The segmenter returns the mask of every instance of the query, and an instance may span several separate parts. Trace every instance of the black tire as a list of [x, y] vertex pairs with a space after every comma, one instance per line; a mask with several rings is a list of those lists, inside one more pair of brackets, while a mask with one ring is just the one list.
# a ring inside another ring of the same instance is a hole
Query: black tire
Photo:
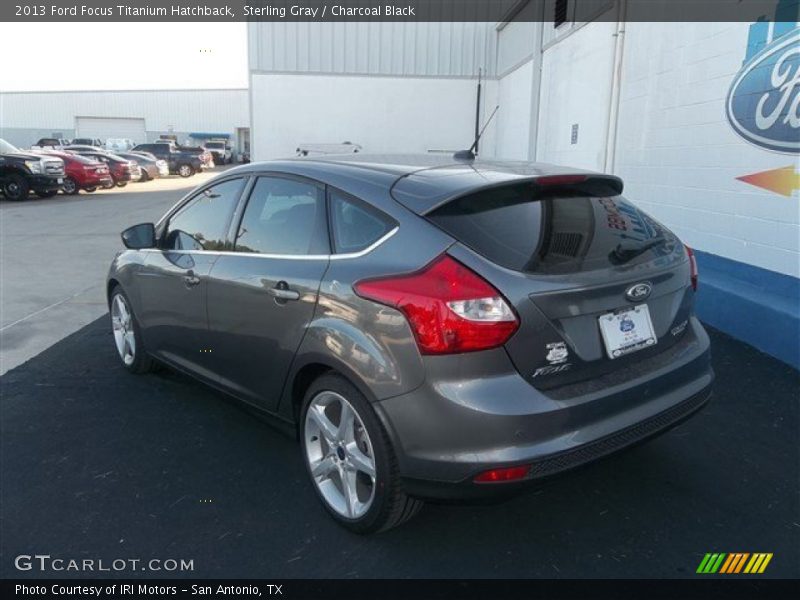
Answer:
[[106, 189], [106, 190], [115, 188], [116, 182], [112, 177], [112, 179], [111, 183], [105, 184], [102, 187], [102, 189]]
[[187, 178], [194, 175], [195, 171], [193, 167], [188, 164], [183, 164], [178, 167], [178, 175], [184, 178]]
[[124, 181], [119, 181], [121, 182], [116, 182], [115, 185], [120, 188], [125, 188], [123, 187], [127, 186], [128, 182]]
[[150, 179], [149, 175], [146, 170], [142, 169], [141, 171], [141, 175], [139, 181], [140, 182], [146, 182], [150, 180]]
[[[387, 434], [369, 402], [359, 390], [343, 376], [332, 371], [321, 376], [311, 384], [304, 397], [299, 426], [302, 456], [313, 488], [328, 513], [341, 525], [351, 531], [360, 534], [374, 533], [387, 530], [402, 524], [417, 514], [423, 505], [422, 501], [406, 495], [402, 488], [399, 470], [395, 454]], [[319, 393], [326, 391], [332, 391], [346, 399], [356, 412], [368, 434], [374, 456], [375, 466], [375, 492], [370, 507], [364, 515], [355, 519], [348, 518], [335, 511], [324, 498], [312, 476], [306, 446], [307, 442], [305, 430], [306, 416], [311, 402]]]
[[117, 353], [123, 366], [130, 372], [136, 374], [141, 374], [153, 371], [155, 364], [152, 358], [147, 354], [138, 322], [129, 299], [121, 287], [117, 285], [111, 291], [109, 306], [112, 317], [112, 334], [114, 330], [113, 320], [115, 299], [118, 295], [122, 297], [127, 307], [130, 307], [130, 318], [136, 347], [133, 360], [129, 365], [126, 362], [117, 350]]
[[93, 193], [98, 189], [95, 187], [88, 187], [83, 189], [88, 193]]
[[58, 192], [58, 190], [49, 190], [51, 191], [41, 192], [35, 192], [35, 193], [38, 197], [43, 199], [50, 198], [54, 197]]
[[5, 177], [2, 184], [2, 191], [4, 195], [8, 200], [19, 201], [27, 199], [30, 189], [28, 182], [23, 176], [12, 174]]
[[74, 179], [70, 177], [65, 177], [62, 190], [65, 195], [75, 195], [79, 193], [80, 187]]

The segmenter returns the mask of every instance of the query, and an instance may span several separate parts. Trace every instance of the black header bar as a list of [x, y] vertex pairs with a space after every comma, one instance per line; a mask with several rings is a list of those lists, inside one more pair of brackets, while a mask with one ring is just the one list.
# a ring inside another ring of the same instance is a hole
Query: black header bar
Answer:
[[[104, 0], [3, 0], [0, 4], [0, 21], [13, 22], [167, 22], [210, 21], [301, 21], [324, 22], [368, 21], [381, 22], [502, 22], [510, 20], [544, 22], [553, 22], [556, 0]], [[578, 22], [593, 20], [616, 21], [623, 15], [625, 21], [671, 22], [800, 21], [800, 0], [572, 0], [568, 6], [570, 20]]]

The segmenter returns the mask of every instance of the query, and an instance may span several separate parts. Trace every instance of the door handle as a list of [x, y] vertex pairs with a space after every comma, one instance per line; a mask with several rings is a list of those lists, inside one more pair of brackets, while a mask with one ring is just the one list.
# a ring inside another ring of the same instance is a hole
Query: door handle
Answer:
[[287, 282], [281, 281], [274, 287], [268, 290], [269, 294], [273, 296], [278, 301], [288, 301], [290, 300], [295, 301], [300, 299], [300, 293], [294, 290], [289, 289]]
[[183, 277], [184, 283], [187, 288], [191, 288], [197, 286], [201, 281], [199, 277], [195, 275], [191, 270], [185, 275]]

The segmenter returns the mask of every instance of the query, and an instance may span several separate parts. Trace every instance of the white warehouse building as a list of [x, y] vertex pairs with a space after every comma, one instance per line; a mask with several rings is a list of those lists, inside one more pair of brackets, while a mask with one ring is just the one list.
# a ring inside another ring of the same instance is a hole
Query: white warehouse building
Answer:
[[[776, 0], [775, 11], [752, 23], [668, 23], [626, 22], [618, 17], [625, 3], [612, 0], [583, 4], [593, 12], [581, 15], [575, 0], [515, 3], [515, 13], [500, 23], [249, 23], [250, 98], [254, 160], [291, 156], [299, 145], [352, 141], [370, 153], [451, 151], [468, 147], [475, 133], [477, 74], [483, 75], [479, 121], [485, 122], [496, 105], [500, 107], [480, 144], [480, 157], [549, 162], [617, 174], [625, 180], [625, 195], [675, 231], [696, 251], [701, 272], [698, 311], [703, 320], [793, 365], [800, 366], [800, 164], [800, 118], [797, 99], [800, 85], [780, 87], [770, 73], [797, 72], [797, 0]], [[767, 114], [753, 115], [761, 97]], [[558, 14], [558, 23], [543, 17]]]
[[225, 138], [230, 140], [234, 148], [240, 152], [249, 151], [249, 128], [248, 91], [243, 89], [140, 90], [125, 91], [0, 92], [0, 138], [20, 147], [29, 147], [42, 137], [68, 138], [128, 138], [137, 143], [152, 141], [163, 135], [175, 135], [180, 142], [201, 143], [208, 138]]

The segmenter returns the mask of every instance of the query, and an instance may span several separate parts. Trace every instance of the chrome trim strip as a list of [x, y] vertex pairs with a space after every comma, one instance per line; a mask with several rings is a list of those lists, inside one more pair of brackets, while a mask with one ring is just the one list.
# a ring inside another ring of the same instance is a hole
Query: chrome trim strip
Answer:
[[368, 254], [381, 245], [395, 234], [400, 229], [396, 226], [368, 247], [358, 252], [352, 253], [334, 254], [330, 255], [330, 260], [342, 260], [362, 257]]
[[252, 257], [271, 259], [304, 260], [342, 260], [358, 258], [365, 256], [381, 245], [395, 234], [399, 229], [399, 227], [395, 227], [368, 247], [358, 252], [338, 254], [302, 255], [265, 254], [261, 253], [224, 251], [190, 250], [165, 250], [154, 248], [149, 248], [138, 250], [142, 252], [152, 252], [176, 254]]

